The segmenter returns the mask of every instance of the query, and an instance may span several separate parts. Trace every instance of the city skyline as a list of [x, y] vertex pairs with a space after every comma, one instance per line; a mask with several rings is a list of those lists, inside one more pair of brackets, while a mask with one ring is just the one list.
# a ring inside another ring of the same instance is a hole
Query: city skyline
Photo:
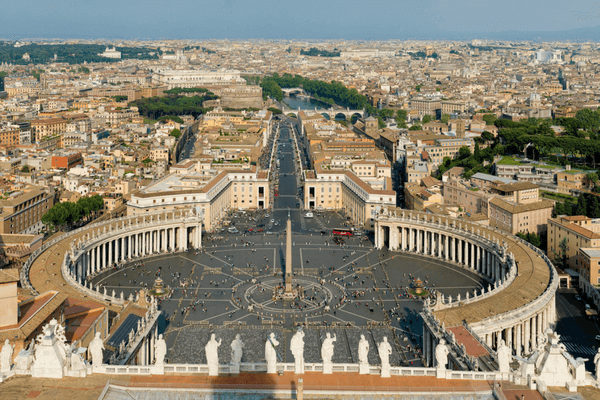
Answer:
[[320, 2], [308, 0], [301, 3], [283, 2], [273, 4], [258, 0], [247, 2], [232, 0], [216, 3], [181, 0], [167, 8], [160, 2], [154, 0], [146, 2], [142, 8], [139, 2], [118, 3], [114, 0], [84, 5], [70, 1], [48, 3], [35, 0], [6, 4], [0, 22], [0, 37], [5, 39], [42, 38], [170, 39], [338, 39], [361, 40], [412, 39], [445, 39], [452, 40], [485, 39], [514, 40], [600, 40], [600, 8], [596, 2], [585, 0], [565, 4], [556, 0], [544, 3], [537, 1], [522, 3], [511, 0], [500, 4], [489, 0], [478, 2], [463, 0], [451, 2], [447, 0], [428, 0], [419, 3], [404, 1], [376, 0], [367, 6], [354, 0], [343, 2]]

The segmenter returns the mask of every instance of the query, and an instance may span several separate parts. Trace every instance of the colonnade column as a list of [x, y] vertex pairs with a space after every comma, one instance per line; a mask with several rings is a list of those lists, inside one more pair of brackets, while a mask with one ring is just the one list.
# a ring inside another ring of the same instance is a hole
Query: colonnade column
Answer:
[[142, 238], [141, 255], [144, 256], [146, 255], [146, 233], [144, 232], [141, 233]]
[[516, 325], [516, 333], [515, 342], [516, 340], [515, 347], [515, 355], [518, 357], [522, 356], [521, 355], [521, 338], [522, 334], [521, 329], [521, 323], [520, 323]]
[[107, 243], [103, 243], [100, 247], [101, 248], [102, 256], [102, 269], [105, 269], [107, 266]]

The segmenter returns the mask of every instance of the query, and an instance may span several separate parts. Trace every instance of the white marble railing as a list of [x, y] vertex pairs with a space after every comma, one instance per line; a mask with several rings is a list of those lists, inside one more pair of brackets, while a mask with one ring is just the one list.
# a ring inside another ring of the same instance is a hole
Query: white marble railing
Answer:
[[[124, 366], [104, 365], [94, 368], [94, 373], [122, 375], [145, 375], [152, 374], [156, 375], [167, 374], [195, 373], [208, 374], [209, 369], [207, 364], [166, 364], [162, 366], [151, 365], [147, 366]], [[495, 372], [445, 370], [445, 378], [459, 380], [482, 380], [493, 381], [502, 379], [502, 374]], [[435, 377], [437, 370], [433, 368], [416, 368], [391, 366], [389, 375], [396, 376]], [[219, 365], [219, 374], [226, 374], [244, 372], [258, 372], [267, 373], [267, 363], [240, 363], [239, 370], [229, 365]], [[346, 372], [355, 373], [359, 372], [359, 364], [341, 364], [333, 363], [333, 374]], [[306, 363], [304, 372], [323, 372], [323, 363]], [[294, 363], [277, 363], [277, 371], [284, 372], [294, 372]], [[369, 375], [380, 375], [381, 367], [370, 365], [369, 370]]]

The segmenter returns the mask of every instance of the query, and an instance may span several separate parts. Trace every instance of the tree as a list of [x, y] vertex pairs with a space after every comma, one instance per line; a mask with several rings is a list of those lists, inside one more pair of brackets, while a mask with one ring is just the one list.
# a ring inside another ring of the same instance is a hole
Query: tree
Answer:
[[597, 173], [595, 172], [591, 172], [587, 174], [586, 175], [586, 179], [588, 183], [588, 186], [592, 189], [595, 187], [597, 182], [599, 178]]
[[598, 197], [592, 194], [588, 195], [587, 207], [587, 211], [586, 215], [590, 218], [599, 218], [600, 216], [600, 204], [598, 200]]
[[462, 146], [459, 150], [459, 157], [461, 160], [464, 159], [468, 158], [471, 154], [471, 152], [468, 146]]
[[475, 143], [474, 152], [474, 157], [475, 159], [478, 163], [481, 162], [481, 153], [480, 149], [479, 144], [478, 142]]
[[567, 260], [568, 262], [567, 256], [568, 246], [567, 239], [566, 237], [558, 243], [558, 249], [559, 250], [554, 253], [554, 263], [561, 268], [564, 269], [568, 268]]
[[565, 209], [564, 204], [558, 201], [555, 203], [554, 210], [554, 215], [555, 217], [559, 215], [565, 215]]
[[170, 136], [172, 136], [176, 138], [178, 140], [182, 133], [181, 132], [179, 129], [174, 129], [170, 132]]
[[586, 199], [584, 194], [581, 194], [578, 199], [576, 211], [575, 215], [587, 215], [587, 204]]
[[485, 114], [482, 118], [486, 123], [488, 125], [493, 125], [496, 119], [497, 119], [495, 115], [493, 114]]
[[396, 118], [402, 120], [402, 121], [406, 121], [408, 115], [406, 110], [400, 109], [398, 110], [396, 110]]
[[565, 199], [563, 203], [563, 207], [564, 209], [565, 215], [569, 216], [573, 215], [573, 207], [571, 203], [570, 203]]
[[430, 115], [427, 115], [423, 116], [422, 120], [423, 124], [425, 124], [431, 122], [432, 117]]
[[421, 126], [419, 124], [415, 124], [413, 125], [408, 129], [411, 131], [421, 130]]
[[279, 109], [274, 107], [270, 107], [269, 109], [268, 107], [268, 111], [270, 111], [274, 114], [272, 115], [278, 115], [282, 114], [282, 111]]
[[30, 166], [26, 165], [21, 168], [21, 172], [26, 173], [30, 172], [29, 167]]
[[444, 124], [447, 124], [448, 123], [450, 119], [450, 115], [448, 114], [442, 114], [441, 118], [441, 122]]
[[495, 140], [494, 139], [494, 137], [492, 133], [488, 131], [483, 131], [481, 138], [487, 142]]
[[386, 124], [381, 116], [379, 116], [377, 117], [378, 121], [378, 125], [379, 129], [382, 129], [386, 127]]

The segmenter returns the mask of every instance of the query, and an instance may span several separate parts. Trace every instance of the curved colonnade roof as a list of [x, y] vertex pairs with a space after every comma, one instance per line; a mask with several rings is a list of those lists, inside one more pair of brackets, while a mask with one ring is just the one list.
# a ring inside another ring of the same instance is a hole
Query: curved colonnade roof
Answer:
[[[31, 265], [29, 272], [29, 279], [32, 287], [39, 293], [44, 293], [50, 290], [55, 290], [65, 293], [69, 296], [80, 299], [88, 298], [87, 296], [79, 291], [68, 283], [63, 277], [61, 271], [61, 266], [65, 255], [71, 248], [71, 244], [76, 242], [92, 231], [97, 232], [99, 228], [102, 232], [104, 226], [109, 230], [109, 226], [115, 229], [122, 227], [122, 222], [116, 220], [112, 220], [99, 227], [83, 229], [72, 236], [63, 238], [40, 254]], [[120, 310], [122, 307], [110, 304], [95, 298], [94, 301], [100, 302], [106, 304], [113, 311]], [[141, 224], [143, 215], [132, 217], [134, 225], [137, 219]], [[171, 211], [161, 215], [161, 219], [164, 220], [163, 215], [166, 215], [169, 219], [172, 213]], [[147, 223], [149, 215], [157, 216], [159, 214], [147, 214], [146, 219]]]
[[[454, 219], [434, 214], [429, 214], [397, 208], [390, 208], [391, 215], [395, 212], [398, 217], [404, 213], [405, 217], [418, 215], [419, 221], [424, 221], [424, 216], [428, 222], [436, 223], [441, 220], [441, 226], [443, 230], [447, 220], [450, 229], [452, 221], [456, 221], [457, 229], [460, 223], [463, 228], [467, 228], [468, 232], [464, 231], [464, 238], [469, 239], [473, 228], [476, 236], [479, 229], [481, 235], [494, 241], [497, 239], [501, 243], [506, 242], [508, 253], [513, 253], [517, 266], [517, 275], [511, 284], [503, 290], [499, 291], [491, 296], [474, 302], [433, 312], [434, 316], [447, 327], [452, 327], [462, 325], [464, 320], [470, 324], [478, 323], [487, 318], [497, 316], [511, 311], [530, 303], [542, 295], [550, 284], [551, 278], [551, 271], [545, 260], [531, 248], [515, 237], [482, 225], [469, 223], [463, 220]], [[380, 215], [376, 218], [382, 223], [402, 222], [402, 220], [392, 216]]]

